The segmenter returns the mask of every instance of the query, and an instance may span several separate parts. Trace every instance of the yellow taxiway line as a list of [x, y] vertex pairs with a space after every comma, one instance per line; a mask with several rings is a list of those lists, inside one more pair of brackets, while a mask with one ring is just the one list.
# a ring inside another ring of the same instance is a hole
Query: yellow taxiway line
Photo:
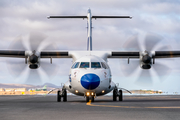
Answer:
[[157, 107], [159, 106], [151, 107], [143, 107], [129, 106], [120, 106], [106, 105], [97, 105], [91, 104], [91, 100], [87, 103], [85, 104], [89, 106], [103, 107], [107, 107], [120, 108], [145, 108], [158, 109], [180, 109], [180, 106], [176, 106], [175, 108], [175, 106], [163, 107]]

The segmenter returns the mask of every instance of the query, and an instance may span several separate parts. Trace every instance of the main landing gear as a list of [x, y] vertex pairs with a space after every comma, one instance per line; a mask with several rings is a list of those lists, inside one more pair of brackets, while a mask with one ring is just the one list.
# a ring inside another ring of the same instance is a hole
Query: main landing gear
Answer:
[[63, 97], [63, 102], [66, 102], [67, 100], [67, 92], [65, 87], [63, 87], [62, 91], [58, 90], [57, 93], [57, 102], [61, 102], [61, 97]]
[[116, 86], [113, 91], [113, 101], [117, 101], [117, 97], [119, 97], [119, 101], [123, 101], [123, 94], [122, 90], [118, 90], [118, 88]]

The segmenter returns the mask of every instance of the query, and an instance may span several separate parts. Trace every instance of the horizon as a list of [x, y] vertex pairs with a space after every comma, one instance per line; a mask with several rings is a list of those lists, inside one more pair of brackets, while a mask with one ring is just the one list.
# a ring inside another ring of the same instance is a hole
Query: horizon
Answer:
[[[102, 2], [98, 1], [83, 1], [79, 0], [71, 1], [66, 1], [46, 0], [42, 2], [41, 0], [25, 1], [21, 0], [13, 1], [2, 0], [0, 3], [0, 8], [2, 12], [0, 12], [1, 17], [0, 24], [0, 40], [1, 42], [0, 49], [9, 49], [15, 40], [20, 36], [24, 37], [25, 36], [32, 32], [39, 32], [48, 36], [47, 40], [56, 45], [58, 50], [86, 50], [87, 41], [86, 20], [80, 19], [77, 20], [73, 19], [48, 19], [45, 17], [52, 15], [87, 15], [88, 8], [90, 7], [92, 11], [92, 15], [128, 15], [134, 17], [131, 19], [102, 19], [104, 20], [99, 19], [93, 20], [93, 50], [130, 50], [122, 47], [128, 39], [135, 35], [139, 35], [138, 43], [144, 51], [144, 35], [147, 33], [152, 33], [162, 37], [162, 41], [155, 46], [153, 50], [157, 50], [162, 47], [170, 45], [172, 50], [180, 50], [180, 43], [179, 39], [180, 37], [179, 33], [180, 27], [179, 23], [180, 5], [178, 1], [163, 1], [159, 0], [145, 1], [140, 0], [138, 1], [119, 1], [113, 0], [110, 2], [106, 1]], [[111, 69], [113, 81], [120, 84], [121, 87], [128, 89], [156, 89], [180, 92], [179, 81], [180, 77], [179, 72], [180, 74], [179, 58], [172, 59], [156, 59], [156, 64], [161, 63], [169, 68], [170, 73], [159, 77], [153, 68], [149, 70], [152, 77], [152, 85], [148, 84], [136, 84], [138, 77], [143, 70], [139, 67], [135, 69], [131, 75], [124, 75], [122, 67], [125, 63], [126, 67], [130, 67], [134, 60], [130, 59], [130, 64], [127, 64], [127, 59], [108, 59], [108, 63]], [[68, 81], [69, 69], [72, 64], [72, 59], [53, 59], [53, 65], [55, 65], [56, 75], [48, 76], [44, 70], [40, 67], [38, 70], [34, 70], [31, 78], [34, 85], [48, 82], [59, 85]], [[30, 70], [27, 65], [21, 74], [16, 74], [17, 71], [13, 65], [8, 65], [7, 62], [12, 61], [16, 63], [22, 62], [22, 66], [24, 66], [24, 59], [5, 58], [1, 57], [0, 64], [0, 83], [17, 83], [24, 84], [32, 70]], [[28, 49], [30, 46], [23, 38], [23, 43]], [[140, 80], [148, 79], [150, 76], [141, 76]], [[50, 64], [50, 60], [48, 59], [41, 60]]]

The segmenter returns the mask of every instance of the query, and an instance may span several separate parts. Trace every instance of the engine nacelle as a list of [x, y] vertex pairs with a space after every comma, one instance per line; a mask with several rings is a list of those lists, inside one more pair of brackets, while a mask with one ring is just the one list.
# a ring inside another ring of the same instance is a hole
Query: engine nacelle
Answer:
[[29, 66], [30, 69], [36, 69], [40, 67], [40, 53], [36, 51], [26, 51], [26, 53], [25, 53], [27, 57], [27, 62]]
[[143, 69], [150, 69], [152, 64], [152, 58], [149, 53], [148, 51], [145, 51], [141, 53], [140, 56], [140, 67]]

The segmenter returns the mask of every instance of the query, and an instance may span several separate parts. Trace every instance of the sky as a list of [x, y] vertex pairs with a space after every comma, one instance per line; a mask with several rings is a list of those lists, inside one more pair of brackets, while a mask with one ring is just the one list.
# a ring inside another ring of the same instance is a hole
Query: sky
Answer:
[[[87, 15], [88, 8], [92, 10], [92, 15], [128, 15], [134, 17], [131, 19], [99, 19], [93, 20], [93, 50], [116, 51], [120, 51], [137, 50], [137, 45], [133, 42], [129, 42], [136, 36], [138, 36], [138, 40], [137, 44], [141, 47], [139, 49], [144, 51], [146, 48], [146, 44], [152, 44], [150, 39], [148, 43], [146, 37], [148, 35], [157, 36], [151, 38], [157, 38], [161, 40], [150, 50], [180, 50], [180, 23], [179, 25], [180, 17], [180, 0], [175, 0], [173, 1], [167, 0], [105, 0], [101, 1], [93, 0], [42, 0], [1, 0], [0, 3], [0, 50], [17, 49], [22, 49], [15, 44], [20, 40], [22, 40], [26, 50], [30, 50], [30, 45], [34, 41], [28, 41], [27, 36], [34, 34], [45, 38], [42, 43], [38, 47], [38, 51], [47, 48], [48, 51], [53, 45], [52, 49], [72, 51], [75, 50], [86, 50], [87, 34], [86, 26], [87, 24], [87, 20], [77, 19], [47, 19], [47, 16], [54, 15]], [[137, 64], [138, 60], [130, 60], [130, 64], [127, 64], [127, 59], [108, 59], [108, 63], [111, 69], [113, 81], [119, 84], [120, 87], [132, 90], [133, 89], [146, 89], [161, 90], [171, 92], [180, 92], [180, 58], [173, 59], [156, 59], [156, 64], [153, 65], [149, 72], [142, 70], [139, 66], [133, 67], [134, 64]], [[24, 59], [16, 58], [0, 58], [0, 83], [6, 83], [35, 84], [39, 85], [47, 82], [59, 85], [68, 81], [69, 70], [72, 63], [72, 59], [53, 59], [53, 65], [50, 65], [50, 59], [40, 60], [45, 63], [45, 67], [50, 69], [43, 69], [43, 66], [34, 71], [30, 70], [26, 64]], [[43, 47], [49, 44], [51, 44], [51, 47]], [[161, 74], [159, 74], [155, 71], [161, 71]], [[28, 78], [33, 80], [31, 81], [27, 81]], [[124, 46], [129, 43], [131, 44], [124, 47]], [[163, 64], [163, 67], [159, 64]], [[162, 67], [154, 67], [156, 66], [160, 66]], [[152, 80], [149, 79], [151, 76]]]

